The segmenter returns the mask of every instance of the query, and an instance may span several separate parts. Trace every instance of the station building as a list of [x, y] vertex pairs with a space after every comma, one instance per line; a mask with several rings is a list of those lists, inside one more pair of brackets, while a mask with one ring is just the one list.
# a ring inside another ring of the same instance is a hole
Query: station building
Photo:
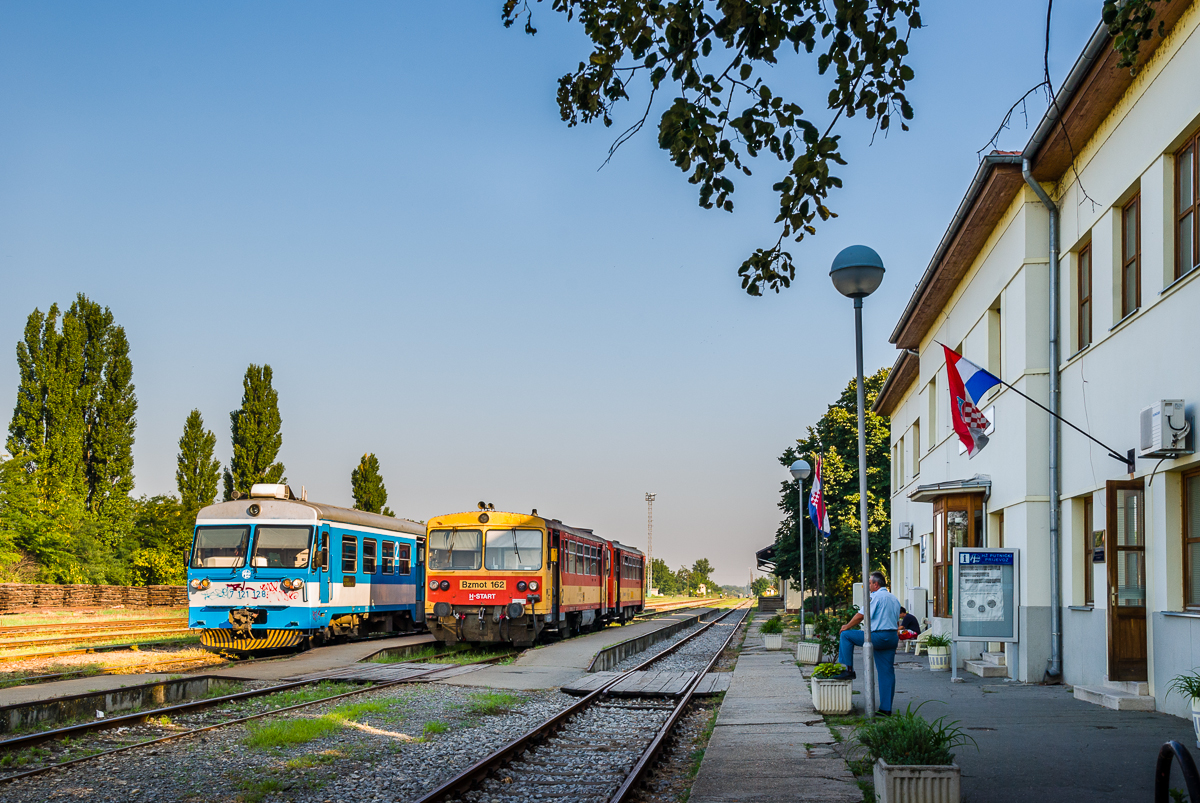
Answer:
[[1170, 422], [1194, 424], [1200, 386], [1200, 12], [1195, 3], [1174, 2], [1159, 9], [1167, 32], [1144, 43], [1136, 74], [1120, 66], [1104, 25], [1097, 29], [1022, 153], [992, 152], [982, 163], [890, 339], [901, 352], [875, 407], [892, 418], [892, 584], [894, 592], [938, 631], [949, 631], [953, 546], [1013, 547], [1019, 550], [1019, 640], [1013, 644], [959, 644], [960, 665], [1033, 683], [1057, 677], [1076, 688], [1076, 696], [1116, 708], [1151, 709], [1190, 717], [1189, 701], [1166, 693], [1170, 678], [1200, 666], [1200, 456], [1192, 453], [1194, 433], [1135, 460], [1134, 469], [1001, 384], [977, 404], [991, 422], [990, 444], [970, 460], [952, 429], [943, 343], [1044, 405], [1055, 407], [1050, 389], [1057, 384], [1059, 414], [1119, 453], [1144, 448], [1143, 410], [1163, 400], [1184, 400]]

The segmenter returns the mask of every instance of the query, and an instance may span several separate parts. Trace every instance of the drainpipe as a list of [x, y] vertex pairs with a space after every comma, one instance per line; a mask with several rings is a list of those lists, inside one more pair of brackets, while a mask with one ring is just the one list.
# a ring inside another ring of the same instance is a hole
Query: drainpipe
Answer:
[[1049, 407], [1053, 414], [1050, 421], [1049, 446], [1049, 533], [1051, 586], [1050, 590], [1051, 640], [1051, 653], [1046, 675], [1056, 679], [1061, 678], [1062, 668], [1061, 552], [1060, 451], [1061, 426], [1057, 417], [1061, 412], [1060, 387], [1060, 301], [1059, 210], [1031, 173], [1031, 160], [1027, 157], [1022, 159], [1022, 173], [1026, 182], [1045, 207], [1049, 216], [1049, 380]]

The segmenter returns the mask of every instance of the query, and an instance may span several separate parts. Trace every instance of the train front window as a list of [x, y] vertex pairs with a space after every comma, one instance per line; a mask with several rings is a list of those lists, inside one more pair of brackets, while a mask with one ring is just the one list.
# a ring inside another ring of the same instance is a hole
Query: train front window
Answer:
[[257, 568], [306, 568], [309, 562], [312, 528], [307, 526], [261, 526], [256, 527], [253, 566]]
[[488, 530], [487, 535], [484, 562], [487, 569], [492, 570], [523, 571], [534, 571], [542, 569], [542, 534], [541, 530], [523, 529], [506, 529], [502, 530]]
[[439, 529], [430, 531], [427, 542], [428, 554], [428, 569], [435, 571], [478, 570], [481, 566], [483, 539], [482, 530]]
[[196, 568], [239, 568], [245, 565], [250, 530], [249, 526], [206, 526], [197, 528], [191, 567]]

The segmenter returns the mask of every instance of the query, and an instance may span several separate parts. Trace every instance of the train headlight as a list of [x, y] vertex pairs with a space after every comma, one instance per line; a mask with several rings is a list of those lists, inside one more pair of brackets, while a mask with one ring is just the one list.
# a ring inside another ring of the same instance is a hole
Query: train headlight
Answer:
[[537, 591], [539, 587], [539, 583], [535, 580], [531, 580], [528, 585], [528, 589], [531, 591]]
[[284, 579], [281, 584], [284, 589], [290, 591], [303, 589], [304, 580], [298, 578], [296, 579]]
[[189, 584], [190, 588], [193, 590], [200, 590], [200, 581], [197, 579], [192, 579]]
[[200, 591], [208, 589], [212, 583], [205, 577], [204, 579], [194, 579], [190, 581], [189, 586], [192, 590]]
[[450, 582], [447, 580], [442, 580], [439, 584], [440, 590], [444, 591], [448, 591], [450, 588]]
[[518, 591], [522, 592], [526, 591], [528, 586], [526, 582], [522, 580], [517, 582], [516, 586]]
[[428, 585], [430, 590], [438, 590], [439, 584], [437, 580], [430, 580]]

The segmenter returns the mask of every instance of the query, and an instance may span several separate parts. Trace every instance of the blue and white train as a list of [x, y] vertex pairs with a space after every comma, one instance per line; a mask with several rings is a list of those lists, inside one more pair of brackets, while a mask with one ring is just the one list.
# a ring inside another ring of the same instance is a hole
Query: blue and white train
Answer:
[[338, 637], [352, 637], [381, 632], [410, 632], [424, 628], [424, 559], [425, 527], [418, 522], [296, 499], [287, 485], [254, 485], [249, 498], [209, 505], [198, 512], [188, 571], [189, 619], [192, 628], [202, 629], [201, 642], [207, 650], [243, 654], [313, 646]]

